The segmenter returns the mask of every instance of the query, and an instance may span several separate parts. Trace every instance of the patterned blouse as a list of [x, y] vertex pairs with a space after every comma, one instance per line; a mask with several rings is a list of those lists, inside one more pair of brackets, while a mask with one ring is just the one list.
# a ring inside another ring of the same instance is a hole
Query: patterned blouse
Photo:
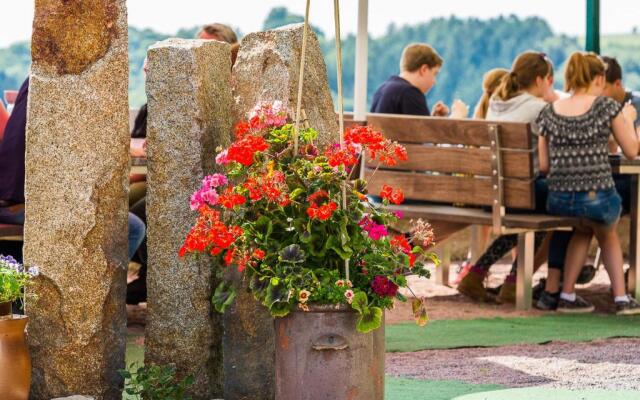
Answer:
[[611, 121], [622, 110], [622, 105], [609, 97], [597, 97], [590, 108], [586, 113], [576, 116], [564, 116], [556, 113], [552, 104], [548, 104], [541, 112], [536, 121], [540, 130], [540, 135], [546, 137], [548, 145], [550, 170], [547, 178], [550, 191], [575, 192], [608, 189], [614, 187], [607, 145], [609, 136], [612, 134]]

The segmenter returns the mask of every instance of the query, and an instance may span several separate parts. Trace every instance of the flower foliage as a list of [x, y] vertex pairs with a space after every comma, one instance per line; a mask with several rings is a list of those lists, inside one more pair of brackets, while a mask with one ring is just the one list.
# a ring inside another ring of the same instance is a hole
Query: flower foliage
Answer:
[[25, 268], [22, 264], [16, 261], [13, 257], [0, 255], [0, 303], [9, 302], [13, 302], [25, 296], [25, 289], [29, 284], [31, 279], [39, 274], [39, 270], [38, 267]]
[[[357, 327], [363, 333], [379, 327], [383, 309], [393, 307], [393, 299], [406, 300], [397, 289], [408, 286], [405, 275], [412, 274], [429, 277], [422, 260], [429, 259], [437, 262], [437, 258], [424, 249], [433, 244], [433, 233], [428, 223], [421, 220], [414, 222], [409, 240], [402, 235], [391, 235], [389, 228], [400, 216], [370, 202], [367, 197], [367, 182], [349, 179], [350, 173], [364, 154], [383, 165], [392, 166], [407, 159], [406, 149], [368, 126], [352, 127], [345, 132], [343, 145], [333, 144], [323, 150], [316, 147], [317, 132], [310, 128], [300, 129], [297, 155], [293, 144], [294, 126], [287, 122], [287, 114], [280, 101], [257, 104], [247, 120], [235, 125], [235, 141], [226, 149], [220, 149], [215, 161], [225, 173], [204, 177], [201, 188], [190, 198], [191, 208], [199, 214], [180, 251], [181, 256], [191, 253], [207, 254], [219, 258], [215, 272], [223, 279], [226, 268], [235, 268], [242, 273], [253, 295], [276, 316], [284, 316], [295, 308], [308, 310], [309, 304], [351, 305], [360, 315]], [[223, 280], [212, 297], [216, 310], [223, 312], [235, 298], [234, 286]], [[380, 195], [384, 206], [403, 203], [403, 191], [385, 185]], [[345, 271], [345, 260], [349, 264], [349, 280]]]

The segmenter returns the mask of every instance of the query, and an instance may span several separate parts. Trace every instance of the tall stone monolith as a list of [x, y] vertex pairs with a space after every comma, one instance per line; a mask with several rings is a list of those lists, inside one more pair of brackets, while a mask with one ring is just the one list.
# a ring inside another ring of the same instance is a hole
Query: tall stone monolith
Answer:
[[82, 393], [102, 400], [121, 399], [122, 379], [117, 370], [124, 368], [126, 325], [125, 302], [127, 262], [127, 181], [129, 167], [127, 18], [125, 0], [91, 0], [83, 1], [35, 0], [35, 9], [26, 142], [26, 210], [24, 256], [26, 264], [40, 266], [41, 274], [32, 290], [39, 298], [27, 304], [29, 340], [33, 365], [32, 400], [48, 399]]
[[215, 149], [218, 145], [228, 146], [232, 133], [231, 54], [229, 44], [215, 41], [171, 39], [153, 45], [148, 52], [148, 73], [146, 85], [148, 101], [148, 173], [147, 212], [148, 234], [148, 300], [149, 314], [146, 327], [145, 362], [176, 365], [180, 376], [194, 376], [193, 395], [198, 399], [221, 397], [222, 388], [221, 317], [211, 307], [213, 281], [211, 261], [206, 257], [199, 259], [189, 256], [179, 257], [178, 252], [197, 215], [190, 207], [189, 200], [192, 193], [200, 187], [203, 177], [216, 172]]
[[[303, 28], [301, 23], [274, 30], [249, 34], [243, 38], [233, 72], [235, 104], [234, 115], [241, 119], [260, 101], [281, 100], [294, 115], [297, 99]], [[224, 349], [225, 399], [270, 400], [274, 398], [275, 363], [275, 349], [273, 320], [265, 308], [254, 300], [253, 296], [245, 290], [239, 290], [235, 303], [224, 316]], [[302, 107], [305, 111], [310, 125], [318, 130], [320, 144], [338, 140], [338, 126], [327, 78], [326, 68], [318, 40], [311, 30], [307, 42]]]

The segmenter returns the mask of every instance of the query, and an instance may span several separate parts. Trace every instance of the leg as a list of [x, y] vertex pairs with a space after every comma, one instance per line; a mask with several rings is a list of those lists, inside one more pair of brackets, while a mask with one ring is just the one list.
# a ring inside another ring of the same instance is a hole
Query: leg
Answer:
[[594, 226], [595, 235], [602, 250], [603, 259], [605, 267], [609, 275], [614, 296], [624, 296], [626, 292], [625, 288], [622, 251], [616, 228], [617, 222], [611, 226]]
[[571, 294], [575, 293], [575, 284], [578, 276], [587, 256], [589, 246], [592, 236], [592, 231], [589, 229], [576, 229], [568, 245], [564, 266], [564, 276], [562, 290], [564, 293]]
[[129, 228], [128, 239], [129, 243], [128, 247], [128, 251], [129, 259], [131, 259], [142, 242], [144, 238], [145, 234], [145, 225], [143, 221], [132, 213], [130, 212], [128, 215], [128, 224]]
[[554, 294], [560, 291], [560, 281], [562, 277], [562, 273], [566, 256], [566, 251], [574, 232], [556, 231], [552, 235], [549, 251], [548, 268], [548, 273], [545, 290], [549, 293]]
[[525, 232], [527, 233], [518, 234], [518, 266], [516, 288], [516, 310], [527, 310], [531, 308], [532, 297], [531, 297], [534, 254], [534, 232]]

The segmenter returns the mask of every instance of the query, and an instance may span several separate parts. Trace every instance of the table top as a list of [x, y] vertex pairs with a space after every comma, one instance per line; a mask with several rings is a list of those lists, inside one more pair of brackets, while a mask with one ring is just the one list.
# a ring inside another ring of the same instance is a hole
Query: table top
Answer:
[[614, 155], [610, 155], [609, 157], [612, 168], [612, 173], [627, 174], [640, 174], [640, 157], [630, 160], [620, 154], [616, 154]]

